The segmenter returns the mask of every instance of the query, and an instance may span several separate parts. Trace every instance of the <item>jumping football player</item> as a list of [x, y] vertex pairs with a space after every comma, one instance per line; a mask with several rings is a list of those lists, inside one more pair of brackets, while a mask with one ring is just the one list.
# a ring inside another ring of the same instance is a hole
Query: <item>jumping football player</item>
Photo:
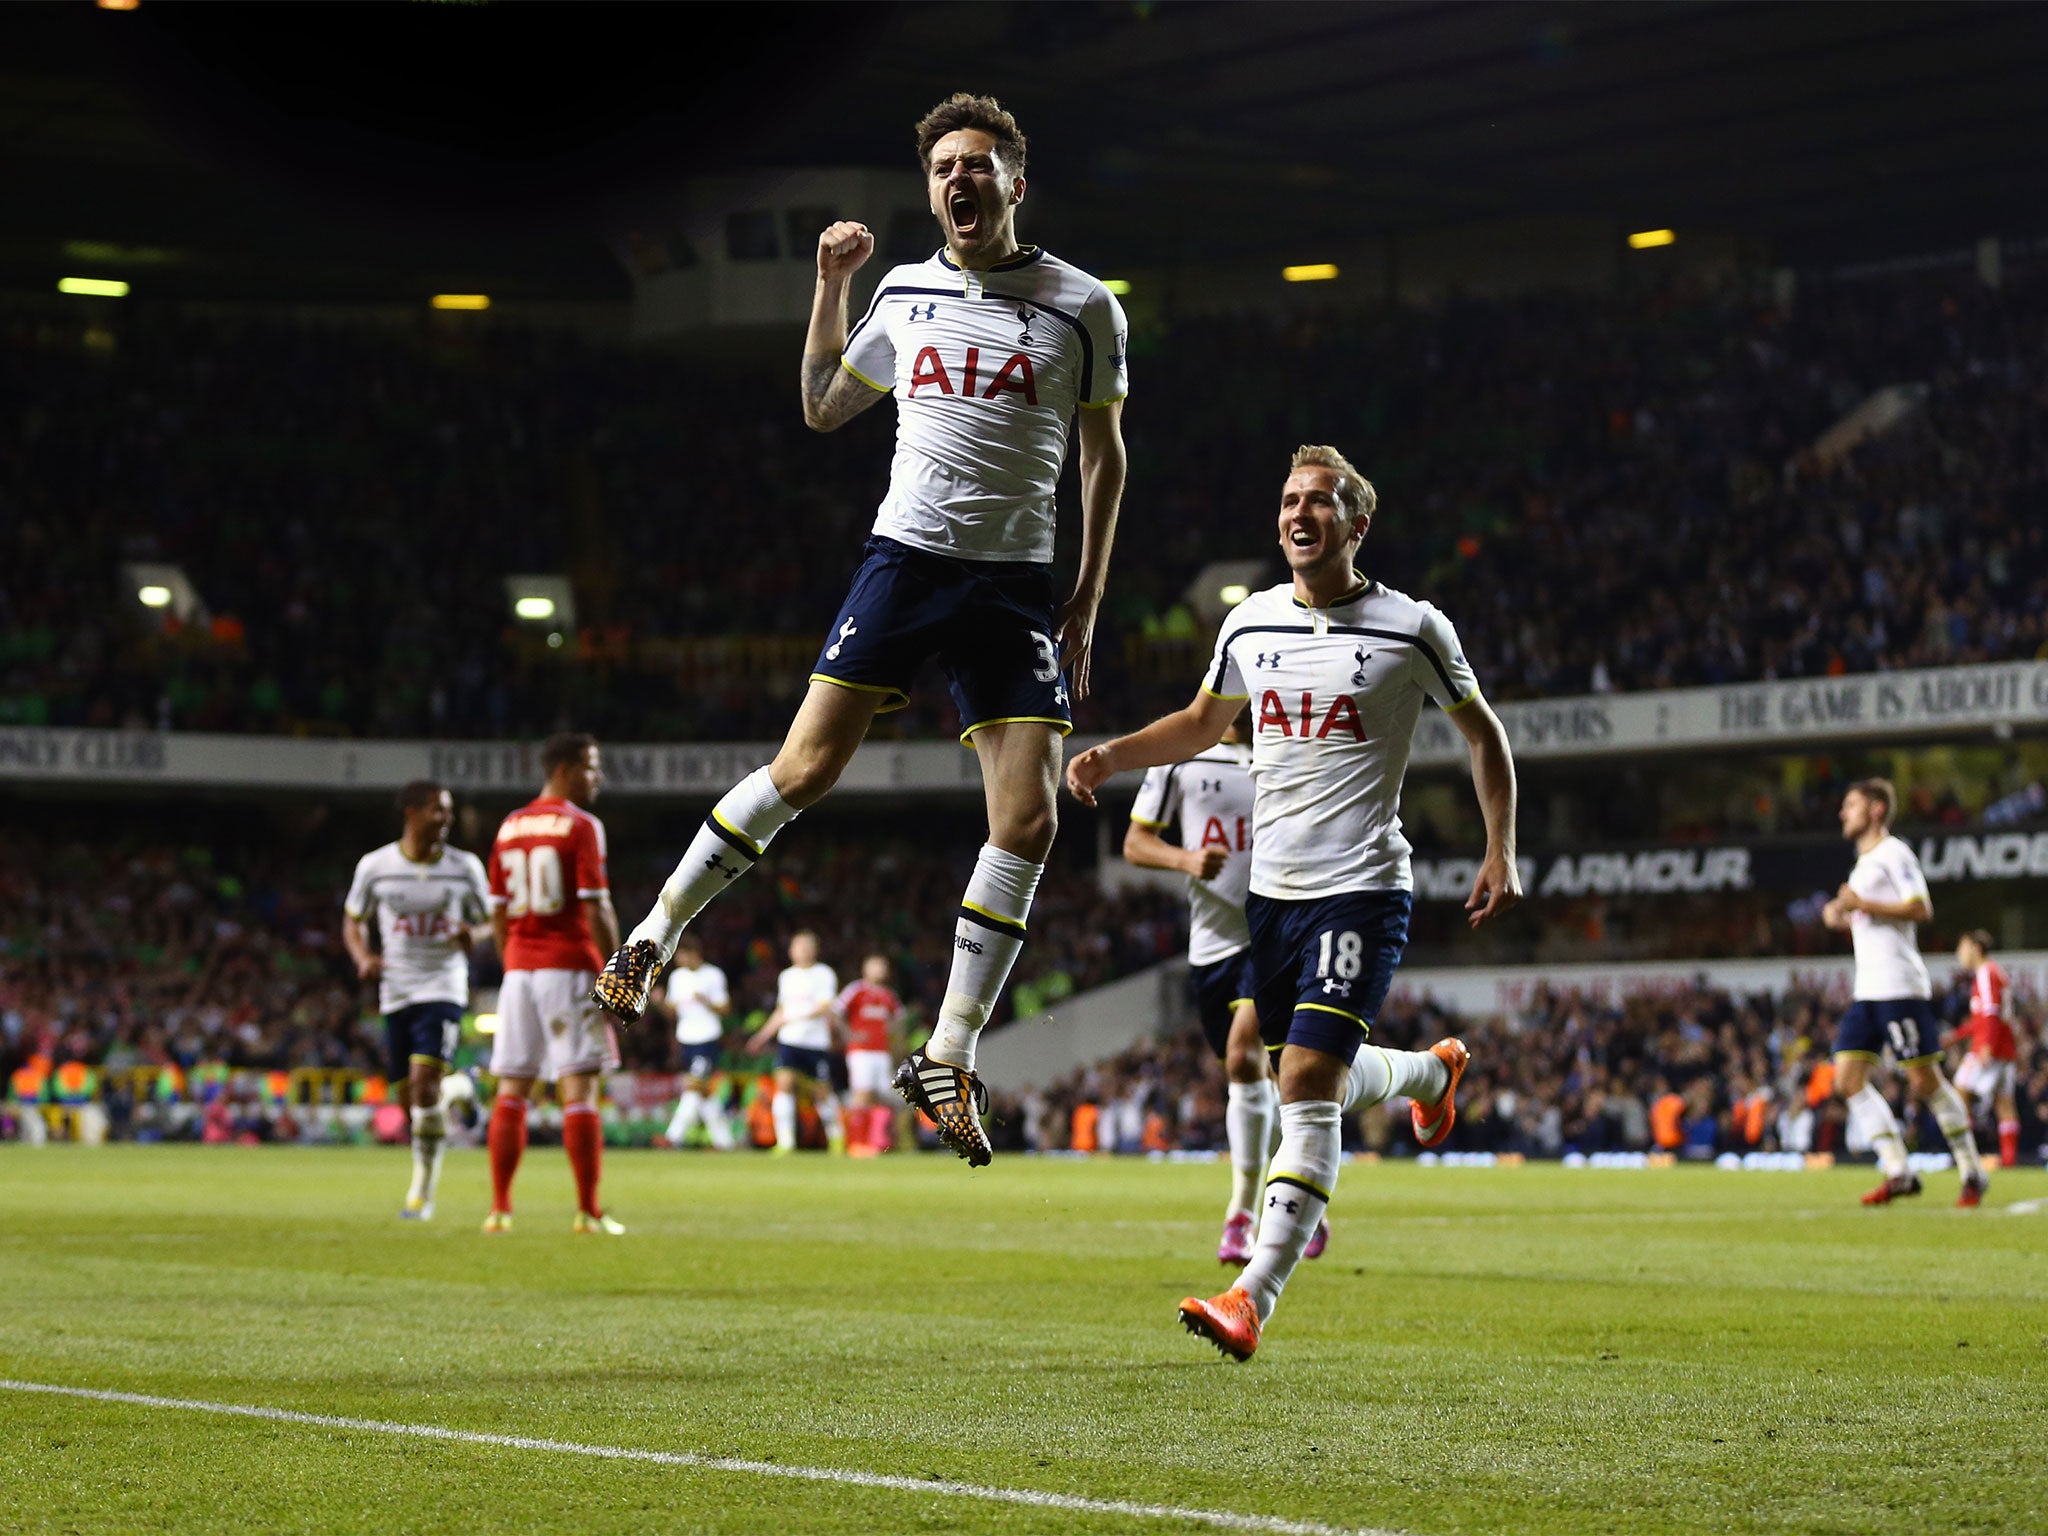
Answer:
[[579, 1193], [573, 1232], [619, 1235], [625, 1230], [598, 1203], [603, 1134], [597, 1106], [602, 1072], [617, 1061], [611, 1029], [588, 997], [601, 954], [617, 941], [618, 926], [609, 891], [604, 826], [588, 809], [600, 793], [603, 777], [598, 744], [585, 733], [563, 733], [549, 738], [540, 751], [545, 780], [540, 797], [507, 817], [496, 835], [489, 863], [493, 923], [505, 969], [491, 1067], [499, 1085], [488, 1133], [494, 1199], [484, 1231], [509, 1232], [512, 1222], [511, 1187], [526, 1145], [528, 1104], [538, 1080], [556, 1083], [563, 1111], [563, 1143]]
[[1354, 562], [1377, 505], [1372, 485], [1333, 447], [1297, 449], [1279, 499], [1278, 538], [1293, 581], [1255, 594], [1232, 610], [1221, 630], [1209, 676], [1188, 707], [1072, 759], [1066, 777], [1077, 798], [1092, 805], [1096, 787], [1118, 771], [1186, 760], [1218, 742], [1249, 696], [1253, 707], [1254, 829], [1247, 913], [1252, 950], [1253, 997], [1262, 1028], [1285, 1036], [1279, 1065], [1281, 1144], [1271, 1163], [1253, 1259], [1230, 1290], [1180, 1303], [1181, 1323], [1236, 1360], [1247, 1360], [1334, 1193], [1341, 1153], [1340, 1118], [1354, 1107], [1407, 1096], [1419, 1144], [1439, 1146], [1455, 1122], [1455, 1094], [1470, 1053], [1454, 1038], [1420, 1052], [1387, 1050], [1365, 1043], [1407, 939], [1413, 880], [1397, 807], [1414, 729], [1425, 696], [1438, 702], [1465, 736], [1487, 835], [1486, 851], [1466, 904], [1474, 928], [1512, 907], [1522, 895], [1514, 861], [1515, 774], [1505, 733], [1483, 698], [1449, 621], [1440, 611], [1359, 574]]
[[1853, 1002], [1836, 1030], [1834, 1089], [1871, 1144], [1886, 1177], [1862, 1198], [1867, 1206], [1921, 1193], [1921, 1179], [1911, 1171], [1896, 1117], [1869, 1077], [1888, 1047], [1918, 1099], [1928, 1106], [1950, 1147], [1961, 1178], [1960, 1206], [1978, 1206], [1989, 1184], [1976, 1150], [1968, 1107], [1940, 1069], [1941, 1042], [1931, 999], [1931, 982], [1916, 943], [1916, 923], [1931, 921], [1933, 909], [1923, 871], [1910, 846], [1889, 831], [1897, 796], [1890, 781], [1874, 777], [1849, 786], [1838, 813], [1843, 838], [1854, 844], [1858, 857], [1849, 878], [1822, 910], [1824, 926], [1851, 934], [1854, 951]]
[[[831, 789], [880, 711], [902, 706], [921, 661], [939, 658], [983, 775], [990, 830], [958, 909], [952, 969], [931, 1039], [899, 1068], [895, 1085], [972, 1167], [993, 1155], [979, 1119], [988, 1095], [975, 1069], [976, 1044], [1025, 940], [1028, 915], [1055, 833], [1061, 738], [1071, 730], [1070, 696], [1086, 697], [1096, 614], [1102, 597], [1126, 467], [1119, 414], [1126, 391], [1125, 316], [1098, 279], [1015, 237], [1015, 214], [1026, 193], [1026, 142], [1013, 117], [992, 99], [961, 94], [938, 104], [917, 126], [918, 157], [945, 246], [927, 260], [889, 271], [859, 324], [847, 330], [849, 284], [876, 246], [866, 226], [843, 220], [820, 235], [816, 290], [800, 377], [804, 419], [818, 432], [834, 431], [887, 396], [897, 400], [897, 441], [890, 482], [864, 556], [811, 675], [809, 690], [774, 761], [742, 781], [715, 806], [649, 913], [607, 965], [592, 995], [620, 1019], [634, 1021], [684, 928], [718, 892], [757, 862], [778, 830]], [[1055, 489], [1078, 408], [1082, 533], [1075, 587], [1060, 601], [1052, 584]]]
[[[344, 904], [343, 938], [361, 979], [378, 979], [380, 1008], [386, 1023], [389, 1080], [402, 1095], [410, 1115], [413, 1175], [400, 1215], [411, 1220], [431, 1220], [447, 1135], [446, 1112], [441, 1102], [442, 1080], [455, 1051], [469, 995], [468, 957], [490, 895], [483, 863], [474, 854], [446, 846], [454, 812], [451, 792], [436, 782], [421, 780], [407, 784], [398, 796], [403, 828], [399, 838], [361, 857]], [[379, 943], [372, 948], [366, 925], [374, 913]]]

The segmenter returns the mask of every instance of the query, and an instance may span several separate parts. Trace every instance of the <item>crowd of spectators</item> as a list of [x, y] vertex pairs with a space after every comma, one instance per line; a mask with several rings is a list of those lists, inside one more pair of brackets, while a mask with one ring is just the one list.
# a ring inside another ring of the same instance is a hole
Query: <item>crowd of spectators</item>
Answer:
[[[147, 816], [53, 811], [43, 826], [14, 825], [0, 869], [0, 1084], [27, 1061], [82, 1062], [109, 1076], [146, 1065], [219, 1063], [233, 1069], [339, 1068], [378, 1074], [386, 1058], [373, 988], [358, 981], [340, 939], [340, 904], [356, 855], [374, 843], [375, 832], [345, 845], [335, 828], [297, 840], [222, 812], [185, 807], [183, 813]], [[766, 1016], [791, 933], [806, 927], [819, 933], [825, 959], [850, 980], [871, 949], [891, 957], [899, 989], [916, 1016], [933, 1017], [946, 979], [954, 912], [975, 844], [969, 838], [921, 838], [880, 825], [807, 828], [774, 863], [710, 910], [696, 929], [711, 958], [729, 971], [739, 1014]], [[1155, 963], [1185, 946], [1185, 911], [1176, 896], [1143, 889], [1107, 898], [1090, 877], [1055, 860], [1039, 888], [1033, 936], [998, 1019]], [[636, 915], [653, 900], [659, 859], [615, 862], [614, 885], [619, 909]], [[667, 1070], [674, 1046], [652, 1013], [623, 1044], [626, 1066]], [[495, 987], [499, 974], [487, 943], [472, 962], [477, 987]], [[178, 836], [164, 832], [169, 819], [187, 823]]]
[[[1832, 1089], [1832, 1033], [1845, 999], [1807, 989], [1740, 997], [1704, 985], [1606, 1002], [1544, 986], [1522, 1008], [1489, 1017], [1460, 1016], [1431, 1002], [1391, 1001], [1373, 1031], [1376, 1043], [1416, 1050], [1455, 1034], [1473, 1049], [1473, 1065], [1462, 1086], [1457, 1124], [1443, 1151], [1551, 1158], [1637, 1152], [1691, 1161], [1754, 1152], [1862, 1154]], [[1192, 1030], [1153, 1039], [1001, 1107], [1012, 1145], [1045, 1151], [1221, 1150], [1224, 1083], [1214, 1058]], [[2022, 1159], [2038, 1157], [2048, 1127], [2048, 1041], [2040, 999], [2024, 999], [2017, 1020]], [[1344, 1130], [1348, 1148], [1402, 1157], [1416, 1150], [1397, 1103], [1354, 1115]], [[1945, 1145], [1930, 1116], [1906, 1097], [1902, 1074], [1889, 1074], [1883, 1087], [1917, 1151], [1943, 1152]], [[1937, 1002], [1952, 1023], [1967, 1012], [1967, 983], [1960, 983]], [[1985, 1121], [1979, 1139], [1997, 1155]]]
[[[620, 739], [772, 739], [784, 726], [887, 479], [887, 412], [823, 439], [803, 429], [782, 357], [747, 367], [509, 327], [267, 321], [129, 307], [110, 328], [40, 307], [0, 318], [0, 722], [419, 736], [531, 737], [567, 723]], [[1199, 650], [1182, 589], [1206, 562], [1269, 552], [1268, 511], [1292, 445], [1332, 440], [1369, 469], [1382, 494], [1366, 564], [1392, 585], [1427, 594], [1454, 617], [1480, 676], [1496, 699], [2037, 655], [2048, 642], [2048, 313], [2039, 282], [1988, 290], [1960, 272], [1804, 285], [1790, 305], [1742, 289], [1524, 298], [1314, 317], [1185, 320], [1134, 334], [1130, 485], [1084, 729], [1114, 727], [1181, 699], [1197, 666], [1126, 666], [1125, 643], [1176, 635]], [[1811, 450], [1823, 431], [1876, 388], [1926, 383], [1928, 404], [1884, 438], [1840, 457]], [[578, 621], [555, 635], [513, 624], [501, 578], [521, 571], [571, 574]], [[118, 577], [124, 560], [182, 565], [209, 611], [182, 624], [140, 607]], [[930, 688], [882, 730], [931, 735], [952, 724], [942, 688]]]

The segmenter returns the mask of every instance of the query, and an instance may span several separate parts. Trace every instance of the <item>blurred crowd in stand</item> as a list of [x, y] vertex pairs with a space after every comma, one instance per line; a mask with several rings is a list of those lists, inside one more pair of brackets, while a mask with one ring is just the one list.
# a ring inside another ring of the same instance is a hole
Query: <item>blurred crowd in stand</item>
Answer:
[[[565, 723], [620, 740], [777, 737], [838, 603], [886, 479], [892, 433], [884, 411], [824, 438], [803, 429], [784, 356], [748, 369], [453, 316], [419, 327], [189, 315], [133, 303], [108, 322], [37, 304], [0, 317], [0, 722], [391, 736], [532, 738]], [[1083, 730], [1126, 726], [1186, 696], [1207, 649], [1183, 590], [1208, 561], [1269, 554], [1276, 489], [1296, 442], [1337, 442], [1375, 477], [1382, 497], [1365, 565], [1451, 614], [1489, 695], [1501, 699], [2036, 656], [2048, 640], [2048, 286], [2016, 262], [1999, 292], [1964, 271], [1803, 283], [1789, 303], [1744, 288], [1452, 301], [1435, 308], [1281, 318], [1194, 318], [1139, 327], [1131, 339], [1130, 484]], [[1878, 388], [1925, 384], [1928, 398], [1888, 434], [1850, 453], [1815, 448], [1825, 432]], [[180, 619], [138, 605], [119, 568], [138, 559], [174, 562], [191, 576], [206, 610]], [[532, 571], [573, 577], [575, 623], [514, 624], [501, 578]], [[943, 688], [929, 687], [882, 731], [932, 736], [952, 725]]]
[[[1446, 1150], [1545, 1158], [1635, 1151], [1704, 1161], [1729, 1152], [1861, 1153], [1833, 1091], [1832, 1034], [1847, 997], [1800, 990], [1740, 997], [1706, 986], [1610, 1002], [1539, 988], [1523, 1008], [1490, 1017], [1459, 1016], [1431, 1003], [1390, 1002], [1373, 1033], [1377, 1044], [1418, 1050], [1455, 1033], [1473, 1049], [1473, 1063], [1461, 1089], [1458, 1122]], [[1189, 1032], [1147, 1041], [1043, 1090], [998, 1104], [1014, 1145], [1042, 1150], [1139, 1152], [1224, 1149], [1222, 1075], [1197, 1033]], [[2040, 998], [2022, 999], [2016, 1024], [2022, 1161], [2037, 1162], [2048, 1125], [2048, 1044]], [[1347, 1147], [1407, 1156], [1415, 1150], [1400, 1103], [1355, 1115], [1346, 1128]], [[1885, 1086], [1912, 1144], [1925, 1152], [1946, 1150], [1932, 1119], [1905, 1097], [1902, 1074], [1890, 1074]], [[1966, 981], [1936, 1000], [1949, 1026], [1968, 1012]], [[1979, 1105], [1980, 1143], [1997, 1157], [1989, 1106]]]

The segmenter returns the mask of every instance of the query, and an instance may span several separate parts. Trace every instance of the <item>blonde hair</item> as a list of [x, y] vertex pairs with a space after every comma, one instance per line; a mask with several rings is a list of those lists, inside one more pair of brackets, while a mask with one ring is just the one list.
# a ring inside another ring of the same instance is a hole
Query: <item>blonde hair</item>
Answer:
[[1295, 450], [1290, 465], [1290, 473], [1305, 467], [1322, 467], [1330, 470], [1339, 477], [1338, 500], [1353, 517], [1363, 516], [1370, 518], [1376, 509], [1377, 493], [1371, 482], [1336, 448], [1328, 445], [1302, 445]]

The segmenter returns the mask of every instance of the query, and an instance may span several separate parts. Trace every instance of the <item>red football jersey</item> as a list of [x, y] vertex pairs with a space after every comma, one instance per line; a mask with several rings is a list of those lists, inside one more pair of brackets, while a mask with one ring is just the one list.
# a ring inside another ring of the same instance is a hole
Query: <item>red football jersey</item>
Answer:
[[901, 1002], [893, 990], [861, 981], [850, 985], [841, 992], [836, 1005], [848, 1022], [848, 1050], [887, 1052], [891, 1047], [889, 1031], [902, 1012]]
[[508, 816], [497, 833], [487, 866], [493, 908], [502, 907], [510, 923], [504, 969], [598, 971], [604, 963], [589, 928], [582, 901], [608, 892], [605, 836], [600, 820], [566, 800], [542, 797]]
[[1963, 1029], [1972, 1050], [1981, 1055], [2003, 1061], [2016, 1059], [2016, 1040], [2010, 1021], [2011, 1006], [2007, 977], [1995, 962], [1987, 961], [1976, 972], [1971, 993], [1971, 1017]]

